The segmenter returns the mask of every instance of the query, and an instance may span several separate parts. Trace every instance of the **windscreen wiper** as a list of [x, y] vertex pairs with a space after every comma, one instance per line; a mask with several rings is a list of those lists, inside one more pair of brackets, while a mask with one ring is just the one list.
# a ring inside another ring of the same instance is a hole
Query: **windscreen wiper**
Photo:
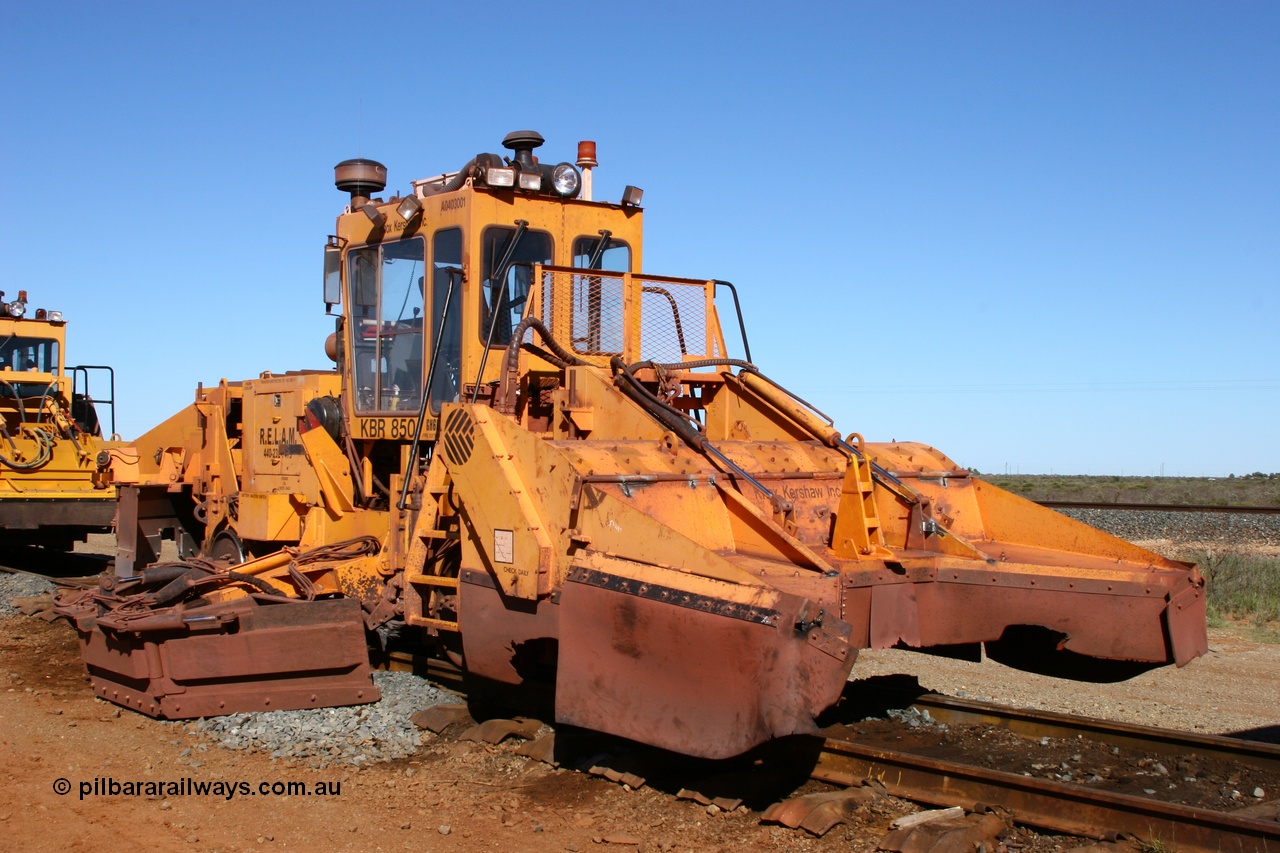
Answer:
[[586, 268], [591, 269], [600, 269], [604, 252], [610, 247], [611, 239], [611, 230], [600, 230], [601, 239], [595, 245]]
[[516, 229], [511, 234], [503, 249], [500, 261], [490, 278], [491, 297], [495, 292], [494, 288], [500, 288], [490, 304], [491, 318], [479, 370], [473, 390], [472, 404], [477, 402], [489, 350], [492, 344], [503, 298], [506, 293], [506, 278], [514, 261], [515, 251], [529, 224], [527, 220], [519, 219], [515, 221]]

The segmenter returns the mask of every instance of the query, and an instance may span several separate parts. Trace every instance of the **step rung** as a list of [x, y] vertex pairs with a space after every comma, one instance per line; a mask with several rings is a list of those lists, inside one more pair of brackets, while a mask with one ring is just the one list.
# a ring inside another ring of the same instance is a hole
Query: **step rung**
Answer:
[[422, 575], [406, 575], [406, 582], [414, 584], [428, 585], [446, 587], [457, 588], [459, 584], [458, 577], [453, 577], [430, 575]]
[[416, 627], [427, 627], [456, 632], [460, 630], [457, 622], [420, 616], [407, 616], [405, 621], [409, 624]]

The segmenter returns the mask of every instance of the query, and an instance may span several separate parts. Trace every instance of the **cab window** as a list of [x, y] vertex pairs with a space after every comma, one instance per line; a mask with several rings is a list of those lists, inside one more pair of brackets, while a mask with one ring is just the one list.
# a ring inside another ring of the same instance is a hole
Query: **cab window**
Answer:
[[[479, 333], [481, 341], [489, 340], [492, 325], [492, 346], [506, 347], [510, 340], [512, 330], [523, 317], [530, 289], [533, 263], [551, 264], [553, 259], [553, 242], [550, 235], [542, 232], [526, 231], [519, 233], [515, 228], [490, 228], [485, 230], [483, 237], [483, 283], [481, 291], [481, 322]], [[505, 275], [497, 268], [510, 253]], [[495, 276], [500, 276], [502, 281], [494, 282]]]
[[462, 266], [462, 231], [458, 228], [440, 230], [433, 236], [432, 257], [432, 335], [440, 331], [442, 318], [444, 323], [441, 339], [436, 345], [439, 349], [431, 382], [430, 397], [433, 413], [439, 414], [441, 403], [458, 401], [460, 392], [462, 305], [463, 280], [458, 272]]
[[58, 340], [11, 336], [0, 340], [0, 370], [18, 372], [59, 373]]
[[573, 266], [613, 271], [630, 271], [630, 247], [625, 243], [611, 238], [602, 246], [603, 236], [579, 237], [575, 239], [573, 249]]
[[353, 249], [348, 256], [348, 281], [352, 323], [352, 356], [355, 383], [354, 398], [357, 411], [394, 411], [417, 410], [421, 402], [422, 364], [422, 319], [424, 276], [425, 240], [417, 237], [388, 244]]
[[[572, 345], [579, 352], [599, 355], [618, 353], [623, 350], [625, 294], [622, 278], [617, 276], [574, 274], [572, 282], [572, 298], [570, 304], [572, 323]], [[630, 272], [630, 248], [624, 243], [601, 235], [594, 237], [577, 237], [573, 245], [573, 267], [618, 272]]]

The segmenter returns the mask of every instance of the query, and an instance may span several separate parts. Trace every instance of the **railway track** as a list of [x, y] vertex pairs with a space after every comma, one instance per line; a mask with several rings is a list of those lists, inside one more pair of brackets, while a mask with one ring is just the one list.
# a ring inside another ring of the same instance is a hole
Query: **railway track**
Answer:
[[1193, 753], [1201, 757], [1248, 765], [1280, 774], [1280, 745], [1223, 736], [1207, 735], [1031, 709], [1010, 708], [989, 703], [951, 697], [927, 692], [910, 700], [910, 706], [920, 711], [928, 711], [934, 720], [953, 725], [983, 725], [1003, 728], [1025, 737], [1080, 738], [1134, 751], [1178, 757]]
[[[984, 767], [969, 761], [944, 760], [908, 750], [893, 750], [856, 741], [857, 735], [847, 728], [824, 741], [812, 778], [846, 786], [875, 778], [893, 795], [932, 806], [961, 806], [972, 811], [980, 804], [998, 804], [1012, 813], [1018, 823], [1039, 829], [1098, 838], [1113, 833], [1127, 833], [1149, 841], [1162, 841], [1178, 851], [1251, 851], [1280, 849], [1280, 824], [1270, 817], [1208, 809]], [[899, 705], [928, 713], [933, 720], [955, 726], [974, 725], [1000, 727], [1027, 738], [1087, 739], [1135, 753], [1204, 759], [1255, 767], [1271, 773], [1280, 772], [1280, 746], [1026, 709], [1016, 709], [933, 694], [903, 697]]]
[[1122, 832], [1181, 853], [1236, 851], [1243, 853], [1280, 849], [1280, 822], [1092, 789], [1085, 786], [1030, 777], [977, 766], [859, 744], [843, 739], [829, 738], [825, 741], [812, 777], [835, 784], [850, 785], [874, 778], [891, 794], [927, 805], [982, 810], [984, 805], [1000, 805], [1020, 824], [1043, 830], [1099, 838]]

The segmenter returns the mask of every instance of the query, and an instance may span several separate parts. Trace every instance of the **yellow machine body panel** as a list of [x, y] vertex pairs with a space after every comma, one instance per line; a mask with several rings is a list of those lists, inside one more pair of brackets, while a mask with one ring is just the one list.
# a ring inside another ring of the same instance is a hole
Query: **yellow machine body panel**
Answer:
[[29, 308], [25, 290], [14, 301], [6, 301], [0, 292], [0, 538], [7, 542], [37, 544], [67, 549], [91, 532], [109, 532], [115, 512], [115, 493], [100, 470], [100, 454], [113, 454], [123, 443], [105, 438], [98, 414], [98, 404], [109, 406], [114, 417], [113, 390], [96, 400], [89, 392], [90, 377], [115, 384], [109, 367], [68, 366], [66, 359], [66, 323], [60, 312]]

